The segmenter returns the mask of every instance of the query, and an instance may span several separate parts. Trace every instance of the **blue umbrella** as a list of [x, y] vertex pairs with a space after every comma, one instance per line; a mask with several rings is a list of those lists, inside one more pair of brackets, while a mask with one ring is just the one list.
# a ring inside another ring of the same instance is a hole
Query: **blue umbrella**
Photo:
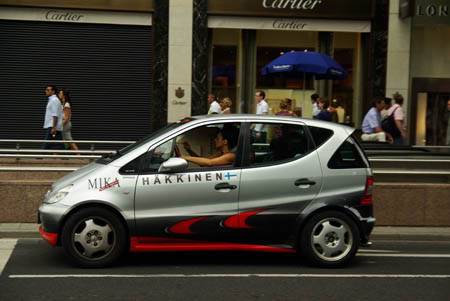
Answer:
[[315, 79], [345, 79], [348, 75], [346, 70], [339, 64], [330, 57], [322, 53], [311, 51], [291, 51], [293, 52], [288, 52], [280, 56], [261, 69], [262, 75], [281, 73], [287, 73], [299, 75], [303, 74], [304, 75], [308, 74], [315, 75]]

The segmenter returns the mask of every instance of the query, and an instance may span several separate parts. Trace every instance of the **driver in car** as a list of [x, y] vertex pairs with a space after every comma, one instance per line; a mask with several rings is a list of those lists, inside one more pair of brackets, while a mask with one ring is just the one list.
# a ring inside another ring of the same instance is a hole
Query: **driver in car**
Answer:
[[217, 153], [209, 157], [201, 157], [196, 154], [192, 150], [188, 142], [184, 142], [183, 145], [185, 149], [190, 155], [188, 156], [182, 156], [180, 157], [186, 160], [186, 161], [191, 162], [203, 167], [227, 165], [230, 165], [234, 163], [236, 156], [236, 149], [238, 138], [239, 130], [234, 128], [224, 128], [218, 132], [214, 140]]

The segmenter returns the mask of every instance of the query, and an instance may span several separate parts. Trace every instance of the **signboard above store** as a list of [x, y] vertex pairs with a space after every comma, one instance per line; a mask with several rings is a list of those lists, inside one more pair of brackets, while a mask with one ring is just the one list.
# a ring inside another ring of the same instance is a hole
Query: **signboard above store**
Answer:
[[133, 25], [152, 26], [152, 13], [134, 12], [102, 11], [95, 10], [63, 9], [34, 8], [18, 7], [2, 7], [0, 11], [0, 19], [11, 20], [37, 21], [56, 22], [83, 23], [117, 24], [118, 25]]
[[439, 24], [450, 24], [450, 0], [400, 0], [399, 14], [402, 19], [413, 17], [413, 24], [416, 25]]
[[273, 18], [251, 17], [225, 16], [210, 16], [208, 19], [208, 28], [221, 28], [244, 29], [267, 30], [303, 31], [322, 31], [345, 32], [370, 32], [371, 28], [371, 25], [369, 21], [359, 20], [344, 20], [310, 19], [288, 18]]
[[450, 24], [450, 17], [449, 12], [450, 4], [450, 0], [415, 0], [415, 13], [413, 21], [414, 25], [439, 24]]
[[0, 5], [5, 5], [19, 7], [31, 7], [50, 8], [73, 9], [101, 10], [110, 11], [119, 11], [142, 12], [152, 12], [154, 9], [154, 0], [125, 0], [121, 1], [95, 0], [0, 0]]
[[297, 17], [310, 18], [333, 19], [362, 20], [368, 20], [373, 17], [375, 0], [282, 0], [241, 0], [237, 1], [225, 0], [208, 0], [208, 14], [213, 15], [236, 16], [269, 17]]

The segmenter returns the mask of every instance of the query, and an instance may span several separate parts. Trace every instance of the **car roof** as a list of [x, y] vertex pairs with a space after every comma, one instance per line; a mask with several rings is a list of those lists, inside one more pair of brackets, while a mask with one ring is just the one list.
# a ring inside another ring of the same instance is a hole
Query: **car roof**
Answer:
[[209, 115], [200, 115], [189, 117], [195, 120], [201, 121], [208, 120], [214, 121], [227, 120], [235, 120], [244, 121], [248, 120], [275, 121], [298, 121], [302, 122], [307, 125], [321, 127], [331, 129], [337, 129], [344, 130], [350, 134], [355, 129], [348, 126], [326, 121], [319, 120], [315, 119], [294, 117], [290, 116], [267, 115], [247, 114], [228, 114], [224, 115], [220, 114], [211, 114]]

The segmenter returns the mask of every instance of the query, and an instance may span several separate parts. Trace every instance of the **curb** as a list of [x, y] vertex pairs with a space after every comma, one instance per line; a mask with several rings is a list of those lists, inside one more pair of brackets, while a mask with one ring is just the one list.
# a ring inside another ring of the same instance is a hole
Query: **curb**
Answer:
[[388, 226], [379, 226], [375, 227], [371, 235], [371, 240], [380, 240], [384, 239], [389, 240], [403, 240], [403, 241], [412, 239], [417, 240], [450, 240], [450, 227], [410, 227], [400, 226], [396, 227]]

